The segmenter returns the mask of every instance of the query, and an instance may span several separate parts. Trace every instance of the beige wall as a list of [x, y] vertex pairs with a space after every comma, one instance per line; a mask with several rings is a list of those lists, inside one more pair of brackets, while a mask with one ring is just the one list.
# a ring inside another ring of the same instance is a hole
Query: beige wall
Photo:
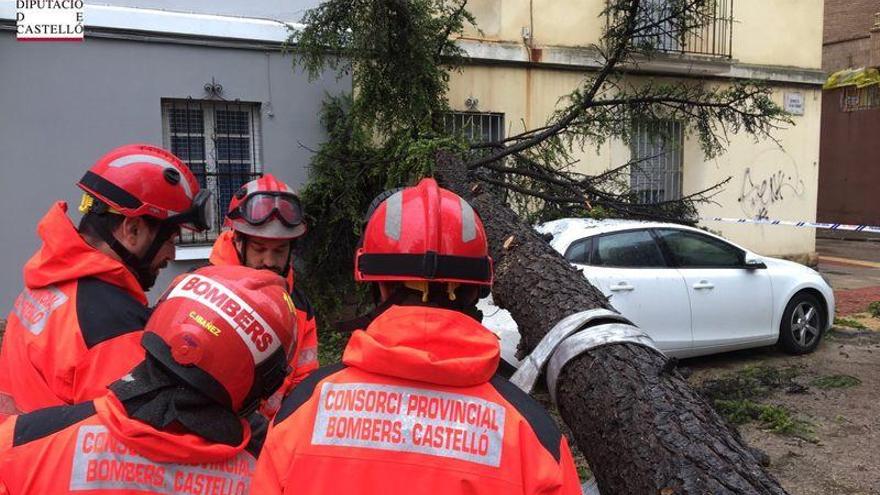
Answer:
[[[743, 63], [808, 68], [821, 68], [823, 0], [734, 0], [733, 59]], [[598, 41], [605, 21], [600, 16], [605, 0], [569, 1], [553, 0], [470, 0], [467, 7], [477, 18], [478, 25], [483, 31], [483, 37], [474, 30], [468, 30], [467, 37], [522, 43], [522, 29], [527, 28], [532, 32], [534, 47], [566, 46], [587, 46]]]
[[[762, 214], [770, 218], [789, 220], [815, 220], [818, 175], [820, 91], [801, 87], [778, 86], [774, 96], [781, 106], [784, 91], [798, 91], [804, 94], [805, 115], [793, 117], [796, 125], [776, 133], [785, 151], [770, 142], [756, 142], [748, 135], [733, 135], [727, 153], [710, 161], [705, 160], [695, 139], [689, 138], [685, 145], [683, 190], [685, 194], [698, 191], [731, 177], [730, 182], [715, 199], [720, 205], [705, 205], [701, 212], [704, 216], [751, 217]], [[475, 97], [480, 101], [477, 110], [487, 112], [504, 112], [508, 136], [545, 124], [556, 108], [560, 97], [569, 93], [582, 81], [583, 74], [573, 71], [487, 66], [467, 66], [461, 74], [452, 75], [449, 95], [451, 107], [463, 110], [465, 98]], [[798, 255], [815, 251], [814, 230], [783, 227], [742, 225], [706, 222], [706, 226], [757, 252], [769, 255]], [[611, 142], [597, 150], [593, 146], [575, 154], [580, 160], [578, 167], [586, 173], [596, 173], [626, 162], [630, 154], [627, 146], [619, 142]]]
[[475, 15], [482, 36], [474, 29], [467, 30], [467, 36], [495, 41], [503, 41], [519, 43], [523, 41], [523, 27], [530, 32], [536, 46], [586, 46], [599, 40], [605, 20], [599, 16], [604, 6], [604, 0], [573, 1], [548, 0], [469, 0], [468, 10]]
[[806, 68], [821, 68], [823, 12], [823, 0], [734, 0], [734, 16], [736, 21], [733, 30], [733, 58], [743, 63], [773, 65]]
[[[783, 148], [768, 140], [756, 141], [746, 134], [733, 135], [726, 154], [705, 162], [696, 142], [688, 141], [685, 157], [684, 193], [697, 191], [730, 177], [730, 181], [721, 193], [714, 198], [718, 205], [705, 205], [700, 210], [704, 217], [714, 216], [752, 218], [759, 214], [772, 219], [800, 221], [814, 221], [816, 217], [821, 99], [821, 90], [778, 86], [773, 97], [781, 106], [784, 91], [798, 91], [804, 94], [805, 111], [803, 116], [792, 116], [795, 125], [775, 133]], [[778, 226], [744, 225], [706, 221], [704, 225], [745, 246], [762, 254], [775, 255], [799, 255], [815, 252], [815, 230]]]

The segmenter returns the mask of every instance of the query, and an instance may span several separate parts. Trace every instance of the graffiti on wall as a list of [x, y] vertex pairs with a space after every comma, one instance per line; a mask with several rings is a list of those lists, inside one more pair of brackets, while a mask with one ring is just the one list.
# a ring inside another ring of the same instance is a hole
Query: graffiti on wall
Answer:
[[755, 218], [769, 218], [771, 208], [778, 206], [789, 200], [803, 196], [806, 186], [800, 175], [797, 164], [792, 157], [778, 148], [759, 153], [750, 166], [744, 168], [738, 201], [742, 210], [747, 216]]

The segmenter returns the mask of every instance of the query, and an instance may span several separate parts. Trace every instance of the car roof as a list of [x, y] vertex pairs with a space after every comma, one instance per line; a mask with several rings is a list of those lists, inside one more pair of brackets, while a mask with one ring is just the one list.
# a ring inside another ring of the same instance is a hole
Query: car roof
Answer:
[[712, 234], [684, 225], [672, 223], [617, 219], [605, 219], [599, 220], [587, 218], [567, 218], [550, 221], [536, 226], [538, 232], [552, 235], [551, 245], [557, 252], [564, 253], [570, 244], [575, 241], [587, 237], [592, 237], [602, 234], [627, 230], [653, 228], [671, 228], [696, 231], [712, 236]]

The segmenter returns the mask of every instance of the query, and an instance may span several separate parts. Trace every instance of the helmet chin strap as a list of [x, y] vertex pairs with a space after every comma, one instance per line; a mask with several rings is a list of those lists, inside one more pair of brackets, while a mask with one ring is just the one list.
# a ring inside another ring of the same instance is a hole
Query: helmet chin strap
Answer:
[[139, 284], [144, 291], [149, 290], [155, 283], [157, 276], [152, 269], [152, 262], [164, 243], [172, 236], [178, 227], [174, 225], [161, 224], [151, 244], [143, 257], [138, 257], [123, 245], [103, 223], [94, 222], [89, 225], [100, 237], [120, 258], [125, 265], [132, 270]]
[[456, 283], [448, 284], [442, 297], [429, 298], [429, 284], [425, 282], [407, 282], [389, 294], [385, 300], [381, 300], [381, 296], [378, 287], [378, 283], [374, 283], [372, 289], [375, 307], [367, 313], [351, 319], [335, 323], [334, 327], [341, 332], [348, 332], [365, 329], [377, 317], [394, 305], [413, 305], [410, 301], [413, 292], [421, 293], [421, 305], [427, 307], [434, 307], [461, 312], [479, 322], [482, 321], [483, 314], [476, 306], [476, 301], [468, 302], [454, 295], [454, 291], [460, 285]]

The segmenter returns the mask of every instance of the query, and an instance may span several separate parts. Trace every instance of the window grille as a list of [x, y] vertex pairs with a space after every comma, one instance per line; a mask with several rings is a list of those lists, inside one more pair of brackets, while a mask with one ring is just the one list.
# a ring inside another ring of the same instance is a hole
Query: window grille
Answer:
[[228, 205], [234, 193], [245, 183], [260, 176], [263, 170], [261, 149], [260, 105], [253, 103], [167, 99], [162, 101], [163, 129], [163, 142], [166, 148], [186, 162], [198, 179], [201, 187], [214, 191], [214, 223], [208, 231], [201, 233], [185, 231], [181, 234], [179, 245], [210, 244], [219, 234]]
[[848, 112], [880, 108], [880, 86], [876, 85], [873, 85], [861, 88], [854, 86], [844, 87], [841, 96], [841, 111]]
[[643, 0], [642, 25], [655, 24], [650, 30], [642, 34], [642, 41], [662, 52], [692, 54], [715, 57], [732, 58], [733, 0], [713, 0], [705, 3], [704, 22], [697, 26], [690, 26], [683, 37], [669, 19], [674, 13], [668, 0]]
[[448, 133], [461, 135], [471, 143], [483, 143], [496, 141], [500, 141], [504, 136], [504, 113], [460, 112], [450, 112], [443, 115], [444, 128]]
[[633, 164], [630, 168], [630, 188], [640, 203], [654, 203], [678, 199], [682, 198], [683, 162], [683, 148], [684, 140], [683, 123], [674, 121], [659, 121], [650, 123], [636, 122], [630, 145]]

